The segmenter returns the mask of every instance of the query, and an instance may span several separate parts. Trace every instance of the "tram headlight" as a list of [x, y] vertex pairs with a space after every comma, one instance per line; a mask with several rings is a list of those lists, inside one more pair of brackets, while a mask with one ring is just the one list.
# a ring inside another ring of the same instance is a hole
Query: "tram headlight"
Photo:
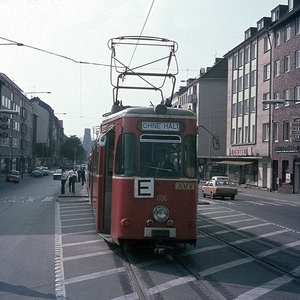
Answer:
[[154, 208], [152, 213], [153, 217], [157, 222], [161, 223], [166, 221], [169, 217], [169, 212], [168, 208], [162, 205], [159, 205]]

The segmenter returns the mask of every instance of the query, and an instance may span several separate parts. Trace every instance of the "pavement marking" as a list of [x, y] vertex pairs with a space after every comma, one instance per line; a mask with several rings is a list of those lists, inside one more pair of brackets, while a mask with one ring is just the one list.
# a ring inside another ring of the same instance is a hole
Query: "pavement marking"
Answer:
[[49, 202], [53, 200], [55, 198], [53, 197], [46, 197], [42, 200], [40, 201], [43, 202], [48, 202], [49, 200]]
[[91, 257], [104, 255], [107, 254], [111, 254], [111, 250], [109, 249], [107, 250], [106, 250], [95, 252], [89, 253], [78, 255], [71, 256], [65, 257], [63, 259], [64, 262], [67, 261], [80, 259], [85, 258]]
[[66, 285], [88, 280], [111, 275], [123, 272], [125, 272], [125, 268], [123, 267], [121, 267], [119, 268], [97, 272], [85, 275], [75, 277], [67, 279], [66, 279], [62, 282]]
[[178, 278], [164, 283], [153, 287], [148, 289], [149, 294], [152, 295], [156, 294], [169, 289], [180, 285], [185, 284], [192, 281], [196, 281], [196, 278], [192, 276], [188, 275], [188, 276]]
[[258, 298], [266, 294], [275, 289], [279, 288], [279, 287], [292, 281], [294, 279], [293, 278], [287, 275], [282, 275], [284, 276], [279, 277], [260, 286], [250, 290], [241, 295], [234, 299], [235, 300], [253, 300]]
[[291, 243], [285, 244], [279, 247], [274, 248], [260, 253], [259, 252], [258, 257], [264, 257], [278, 252], [282, 250], [289, 249], [287, 248], [292, 248], [300, 245], [300, 240], [296, 241]]
[[257, 259], [255, 259], [251, 257], [247, 257], [247, 258], [240, 259], [216, 266], [199, 272], [198, 274], [202, 277], [203, 277], [219, 272], [235, 267], [249, 263]]
[[92, 223], [80, 224], [73, 225], [69, 225], [61, 226], [61, 228], [70, 228], [77, 227], [88, 226], [92, 226], [90, 225], [94, 226], [95, 224], [93, 221]]

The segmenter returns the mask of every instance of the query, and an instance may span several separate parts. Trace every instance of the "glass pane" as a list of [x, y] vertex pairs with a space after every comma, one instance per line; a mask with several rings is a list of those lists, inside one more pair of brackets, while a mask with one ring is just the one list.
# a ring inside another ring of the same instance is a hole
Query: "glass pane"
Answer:
[[196, 177], [196, 138], [194, 135], [190, 135], [185, 137], [185, 160], [184, 167], [185, 165], [184, 172], [187, 177]]
[[181, 156], [181, 139], [179, 136], [165, 135], [167, 136], [159, 135], [142, 135], [140, 141], [140, 169], [139, 171], [141, 176], [160, 177], [169, 178], [176, 177], [180, 177], [182, 168], [181, 165], [182, 161]]
[[135, 136], [132, 134], [125, 133], [127, 134], [121, 134], [119, 137], [117, 145], [116, 155], [115, 170], [115, 174], [130, 176], [134, 175], [135, 171], [135, 161], [136, 157], [135, 150]]

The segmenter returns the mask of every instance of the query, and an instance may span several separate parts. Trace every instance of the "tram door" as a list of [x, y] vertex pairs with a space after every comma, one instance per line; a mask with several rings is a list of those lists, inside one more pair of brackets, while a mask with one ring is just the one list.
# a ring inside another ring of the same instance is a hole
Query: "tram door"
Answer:
[[111, 210], [112, 192], [112, 182], [113, 166], [114, 146], [115, 136], [115, 132], [113, 131], [107, 134], [107, 142], [105, 146], [105, 160], [104, 181], [104, 198], [103, 209], [104, 213], [103, 226], [103, 233], [110, 233]]

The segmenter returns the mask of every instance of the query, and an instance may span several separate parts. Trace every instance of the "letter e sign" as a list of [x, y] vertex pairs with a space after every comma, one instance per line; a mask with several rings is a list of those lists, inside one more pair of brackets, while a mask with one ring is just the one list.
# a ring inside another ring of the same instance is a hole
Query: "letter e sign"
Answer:
[[134, 198], [153, 198], [154, 196], [154, 178], [147, 178], [135, 177], [134, 182]]

